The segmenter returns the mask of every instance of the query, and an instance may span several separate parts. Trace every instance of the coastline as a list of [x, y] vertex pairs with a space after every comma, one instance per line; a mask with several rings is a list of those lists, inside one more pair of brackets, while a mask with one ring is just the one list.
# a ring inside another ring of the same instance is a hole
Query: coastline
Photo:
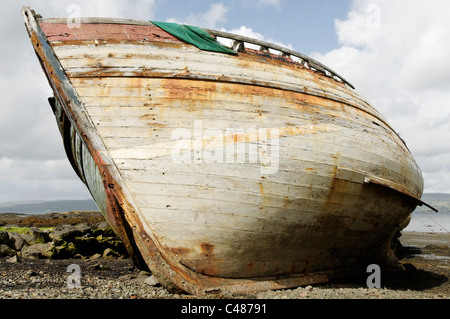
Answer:
[[403, 245], [407, 245], [416, 246], [421, 248], [431, 244], [438, 245], [443, 245], [450, 246], [450, 233], [443, 233], [423, 232], [419, 232], [403, 231], [401, 236], [400, 241]]
[[[85, 257], [54, 259], [36, 259], [22, 258], [16, 261], [11, 261], [10, 257], [0, 257], [0, 299], [163, 299], [196, 299], [196, 296], [168, 292], [156, 282], [149, 272], [138, 269], [129, 257], [101, 256]], [[381, 288], [367, 289], [366, 278], [349, 278], [318, 285], [243, 295], [228, 295], [204, 297], [210, 299], [222, 298], [245, 299], [419, 299], [450, 299], [450, 233], [403, 232], [400, 241], [401, 245], [397, 252], [399, 260], [406, 269], [402, 272], [393, 274], [389, 273], [382, 273]], [[71, 212], [67, 213], [52, 213], [41, 215], [0, 214], [0, 230], [13, 226], [22, 227], [60, 227], [64, 225], [95, 225], [104, 219], [100, 212]], [[81, 287], [69, 289], [67, 285], [67, 267], [74, 264], [78, 265], [81, 273]]]

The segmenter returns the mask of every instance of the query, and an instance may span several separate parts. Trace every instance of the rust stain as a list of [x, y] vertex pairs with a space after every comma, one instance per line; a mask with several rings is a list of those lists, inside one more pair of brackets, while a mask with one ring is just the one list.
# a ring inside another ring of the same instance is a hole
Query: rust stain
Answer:
[[198, 103], [198, 101], [206, 100], [213, 101], [217, 99], [217, 84], [212, 81], [197, 81], [187, 80], [180, 78], [163, 78], [161, 87], [165, 88], [165, 92], [169, 95], [168, 97], [176, 100], [180, 100], [184, 102], [184, 106], [188, 106], [192, 103]]
[[150, 114], [146, 114], [139, 116], [140, 119], [144, 121], [147, 121], [146, 125], [150, 126], [161, 127], [166, 127], [167, 125], [168, 124], [158, 123], [155, 122], [156, 120], [155, 116], [158, 114], [154, 113], [148, 113]]
[[221, 272], [218, 266], [219, 262], [215, 257], [214, 251], [215, 245], [208, 243], [203, 243], [199, 245], [201, 250], [200, 256], [204, 257], [196, 261], [194, 267], [196, 271], [202, 274], [205, 274], [209, 276], [216, 276]]
[[296, 272], [296, 264], [293, 264], [291, 267], [290, 271], [288, 272], [291, 274], [295, 274]]
[[252, 261], [250, 261], [250, 262], [246, 264], [248, 275], [251, 277], [253, 273], [254, 269], [254, 265]]
[[168, 125], [160, 123], [156, 123], [152, 122], [153, 123], [148, 123], [149, 126], [164, 127], [165, 127]]
[[309, 268], [310, 258], [309, 256], [305, 263], [305, 265], [302, 272], [304, 274], [308, 274], [309, 272]]
[[200, 245], [201, 251], [201, 255], [208, 257], [212, 257], [214, 255], [214, 251], [215, 245], [214, 245], [207, 243], [203, 243]]
[[[279, 98], [290, 102], [288, 107], [305, 112], [324, 112], [328, 111], [333, 112], [339, 111], [344, 107], [342, 103], [329, 100], [323, 97], [319, 97], [303, 93], [276, 89], [270, 87], [256, 86], [238, 83], [239, 84], [231, 83], [233, 79], [229, 78], [223, 80], [230, 83], [219, 83], [212, 81], [202, 81], [179, 78], [167, 78], [174, 75], [155, 72], [143, 69], [138, 71], [142, 76], [161, 77], [161, 87], [167, 88], [165, 91], [171, 98], [183, 100], [185, 105], [189, 105], [190, 101], [215, 101], [219, 99], [221, 94], [226, 94], [232, 98], [239, 99], [246, 98], [251, 104], [258, 97]], [[266, 113], [264, 110], [258, 109], [254, 111], [262, 114]], [[286, 123], [286, 126], [295, 126], [295, 123]], [[112, 73], [108, 72], [108, 75], [115, 75], [114, 70]]]
[[155, 120], [154, 116], [157, 114], [151, 113], [149, 114], [145, 114], [138, 117], [143, 120], [147, 120], [149, 118], [153, 118], [151, 119]]

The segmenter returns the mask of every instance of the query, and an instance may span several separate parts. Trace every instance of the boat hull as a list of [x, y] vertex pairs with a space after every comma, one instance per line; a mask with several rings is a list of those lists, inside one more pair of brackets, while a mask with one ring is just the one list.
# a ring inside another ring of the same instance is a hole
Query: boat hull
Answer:
[[236, 56], [203, 51], [175, 39], [153, 26], [136, 24], [84, 23], [77, 29], [71, 29], [57, 20], [44, 20], [28, 27], [33, 44], [55, 93], [53, 108], [59, 124], [69, 159], [104, 214], [122, 238], [136, 262], [147, 265], [166, 287], [173, 286], [190, 293], [201, 294], [218, 291], [245, 292], [283, 288], [327, 281], [338, 276], [365, 272], [367, 265], [375, 263], [385, 268], [400, 266], [391, 249], [391, 240], [417, 205], [422, 193], [423, 182], [420, 170], [406, 146], [387, 122], [375, 109], [346, 84], [285, 59], [275, 59], [271, 56], [243, 52]]

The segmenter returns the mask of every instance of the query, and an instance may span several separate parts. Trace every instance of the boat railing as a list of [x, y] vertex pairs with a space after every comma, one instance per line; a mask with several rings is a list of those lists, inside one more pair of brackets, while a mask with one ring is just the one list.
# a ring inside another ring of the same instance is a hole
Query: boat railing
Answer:
[[232, 48], [236, 52], [245, 52], [245, 44], [247, 43], [259, 46], [259, 51], [266, 52], [270, 52], [269, 50], [279, 51], [278, 54], [284, 58], [289, 58], [296, 57], [298, 61], [296, 61], [304, 67], [313, 71], [321, 73], [338, 81], [346, 84], [354, 89], [354, 86], [336, 72], [314, 59], [296, 51], [285, 47], [268, 42], [252, 38], [218, 30], [209, 29], [205, 29], [207, 32], [216, 37], [229, 39], [233, 41]]
[[[291, 49], [268, 42], [227, 32], [210, 29], [204, 29], [213, 36], [233, 40], [232, 47], [235, 52], [245, 52], [245, 44], [247, 43], [259, 46], [259, 51], [267, 53], [271, 50], [278, 51], [281, 57], [290, 59], [300, 64], [307, 69], [320, 73], [342, 83], [346, 84], [353, 89], [355, 89], [353, 85], [336, 72], [312, 58]], [[120, 24], [143, 25], [154, 25], [151, 21], [130, 19], [94, 17], [80, 17], [78, 23], [90, 23], [94, 24], [99, 23]], [[39, 15], [35, 16], [34, 12], [28, 8], [22, 9], [31, 14], [40, 21], [44, 22], [61, 23], [66, 23], [68, 18], [49, 18], [43, 19]]]

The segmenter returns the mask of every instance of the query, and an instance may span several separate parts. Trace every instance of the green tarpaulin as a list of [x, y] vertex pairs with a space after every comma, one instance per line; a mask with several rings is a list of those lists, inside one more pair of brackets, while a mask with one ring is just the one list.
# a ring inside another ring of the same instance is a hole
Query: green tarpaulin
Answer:
[[219, 52], [236, 55], [237, 53], [225, 46], [221, 44], [213, 37], [206, 31], [198, 27], [178, 24], [176, 23], [162, 22], [150, 21], [155, 25], [182, 41], [186, 42], [195, 46], [202, 50], [210, 51]]

